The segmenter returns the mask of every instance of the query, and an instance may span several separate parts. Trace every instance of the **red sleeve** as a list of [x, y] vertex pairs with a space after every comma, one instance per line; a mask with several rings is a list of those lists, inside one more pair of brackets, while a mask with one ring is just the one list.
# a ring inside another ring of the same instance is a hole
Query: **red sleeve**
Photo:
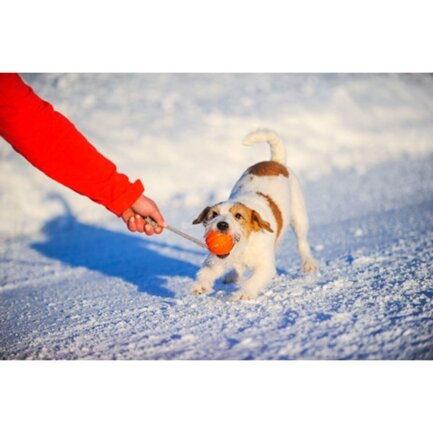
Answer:
[[143, 186], [139, 180], [132, 184], [124, 174], [118, 173], [115, 165], [96, 150], [68, 119], [53, 109], [52, 105], [38, 97], [31, 88], [22, 81], [18, 74], [0, 74], [0, 134], [7, 141], [32, 164], [51, 178], [102, 205], [119, 216], [141, 195], [144, 190]]

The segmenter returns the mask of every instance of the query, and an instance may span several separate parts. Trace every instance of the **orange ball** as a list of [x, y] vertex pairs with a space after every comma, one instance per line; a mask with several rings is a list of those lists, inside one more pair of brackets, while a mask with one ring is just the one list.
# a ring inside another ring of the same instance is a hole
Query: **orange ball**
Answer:
[[216, 255], [225, 255], [230, 252], [234, 245], [233, 239], [230, 235], [215, 231], [210, 231], [207, 236], [205, 240], [208, 247], [209, 251]]

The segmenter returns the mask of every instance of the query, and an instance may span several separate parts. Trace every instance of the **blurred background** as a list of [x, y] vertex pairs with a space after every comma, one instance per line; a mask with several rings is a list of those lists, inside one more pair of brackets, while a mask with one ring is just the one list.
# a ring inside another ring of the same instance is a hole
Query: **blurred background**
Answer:
[[[36, 92], [69, 118], [100, 151], [117, 164], [118, 169], [133, 179], [142, 179], [147, 194], [154, 198], [165, 212], [199, 207], [210, 200], [223, 200], [244, 168], [261, 159], [268, 158], [269, 150], [265, 145], [246, 149], [239, 144], [248, 132], [259, 127], [271, 128], [281, 135], [287, 146], [288, 163], [303, 181], [316, 180], [337, 170], [353, 170], [360, 174], [370, 167], [387, 161], [408, 158], [421, 158], [433, 152], [433, 76], [425, 74], [129, 74], [22, 74], [23, 78]], [[85, 221], [94, 223], [111, 218], [104, 209], [54, 183], [32, 167], [18, 155], [0, 137], [0, 236], [34, 232], [40, 229], [44, 221], [63, 211], [58, 203], [47, 200], [47, 194], [54, 191], [66, 197], [75, 214]]]

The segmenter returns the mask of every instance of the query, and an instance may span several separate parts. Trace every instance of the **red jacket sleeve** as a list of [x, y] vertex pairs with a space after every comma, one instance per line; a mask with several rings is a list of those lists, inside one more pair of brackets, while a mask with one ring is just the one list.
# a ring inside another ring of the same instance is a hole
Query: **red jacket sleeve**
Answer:
[[0, 74], [0, 134], [7, 141], [32, 164], [51, 178], [102, 205], [119, 216], [141, 195], [144, 190], [143, 186], [139, 180], [132, 184], [124, 174], [118, 173], [115, 165], [97, 151], [66, 117], [53, 109], [52, 105], [38, 97], [31, 88], [22, 81], [18, 74]]

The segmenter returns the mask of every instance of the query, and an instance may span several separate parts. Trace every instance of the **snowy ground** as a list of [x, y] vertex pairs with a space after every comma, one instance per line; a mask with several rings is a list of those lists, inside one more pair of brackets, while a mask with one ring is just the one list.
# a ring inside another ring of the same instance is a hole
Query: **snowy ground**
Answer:
[[292, 233], [284, 240], [278, 254], [279, 275], [256, 302], [229, 302], [234, 287], [217, 284], [217, 292], [207, 297], [190, 296], [190, 284], [204, 256], [202, 250], [170, 233], [150, 238], [128, 233], [119, 221], [102, 208], [51, 181], [31, 167], [4, 142], [0, 141], [0, 358], [15, 359], [423, 359], [433, 359], [433, 77], [425, 75], [67, 75], [24, 75], [33, 88], [73, 121], [95, 145], [133, 179], [142, 178], [148, 194], [160, 204], [168, 222], [198, 237], [202, 231], [190, 223], [205, 204], [225, 198], [235, 180], [248, 165], [268, 157], [267, 147], [243, 148], [239, 143], [247, 132], [259, 126], [275, 129], [286, 141], [289, 163], [303, 181], [311, 223], [310, 241], [321, 268], [316, 277], [301, 274]]

